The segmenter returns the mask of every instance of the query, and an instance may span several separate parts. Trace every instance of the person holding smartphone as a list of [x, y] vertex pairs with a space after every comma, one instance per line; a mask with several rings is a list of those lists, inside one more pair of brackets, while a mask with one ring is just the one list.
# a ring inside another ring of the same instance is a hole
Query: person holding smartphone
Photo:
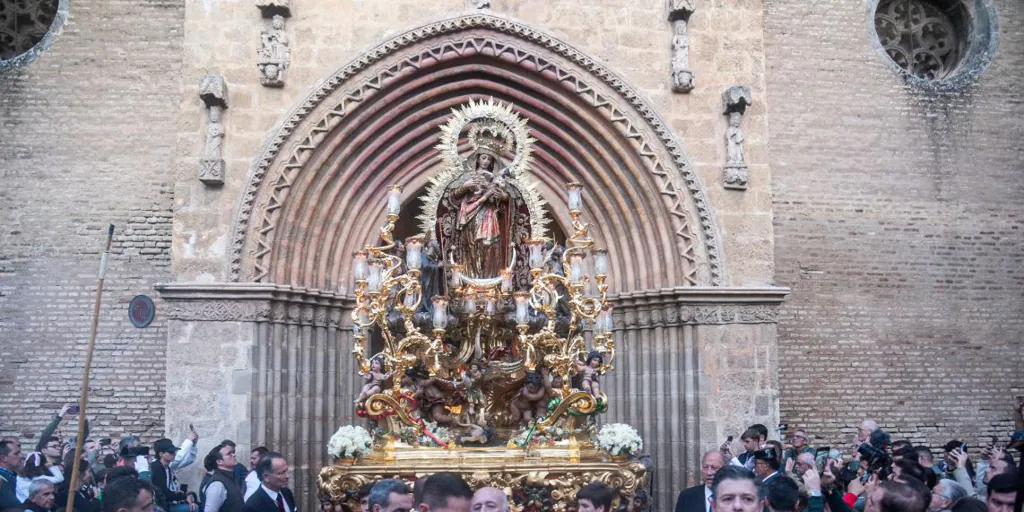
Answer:
[[151, 467], [153, 485], [161, 492], [157, 492], [157, 503], [160, 507], [168, 512], [195, 512], [197, 507], [193, 496], [182, 490], [175, 473], [175, 469], [170, 466], [176, 460], [176, 453], [181, 450], [169, 439], [165, 438], [155, 442], [153, 447], [157, 460]]

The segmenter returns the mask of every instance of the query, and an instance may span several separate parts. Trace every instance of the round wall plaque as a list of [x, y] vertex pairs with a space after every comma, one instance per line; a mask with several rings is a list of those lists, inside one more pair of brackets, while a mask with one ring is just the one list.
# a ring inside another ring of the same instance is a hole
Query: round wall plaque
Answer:
[[155, 305], [152, 299], [145, 295], [137, 295], [129, 302], [128, 315], [130, 320], [133, 325], [138, 328], [143, 328], [149, 326], [154, 319], [155, 315]]

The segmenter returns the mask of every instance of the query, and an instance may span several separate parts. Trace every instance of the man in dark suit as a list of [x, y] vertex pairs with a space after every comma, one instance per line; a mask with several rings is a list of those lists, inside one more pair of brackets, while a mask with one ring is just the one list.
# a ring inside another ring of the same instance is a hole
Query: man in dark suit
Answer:
[[705, 453], [702, 459], [701, 470], [703, 478], [703, 483], [685, 490], [681, 492], [676, 503], [675, 512], [710, 512], [711, 506], [711, 490], [712, 480], [719, 470], [726, 465], [726, 461], [722, 453], [716, 450]]
[[245, 503], [242, 512], [298, 512], [292, 491], [286, 487], [289, 481], [288, 466], [286, 461], [282, 455], [276, 452], [267, 452], [257, 464], [255, 470], [260, 482], [259, 488]]

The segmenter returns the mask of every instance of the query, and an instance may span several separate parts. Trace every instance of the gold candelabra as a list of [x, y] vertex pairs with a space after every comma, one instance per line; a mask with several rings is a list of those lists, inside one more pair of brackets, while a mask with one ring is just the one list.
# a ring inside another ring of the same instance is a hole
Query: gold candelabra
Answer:
[[[612, 333], [612, 305], [607, 301], [608, 250], [597, 249], [588, 233], [589, 225], [581, 220], [582, 188], [577, 182], [567, 186], [572, 231], [557, 267], [547, 266], [551, 253], [545, 253], [546, 238], [532, 238], [525, 244], [531, 285], [528, 290], [515, 290], [511, 265], [498, 278], [476, 279], [464, 275], [462, 266], [454, 262], [449, 265], [450, 286], [448, 295], [431, 296], [430, 337], [416, 325], [415, 315], [424, 299], [420, 280], [424, 242], [423, 234], [405, 239], [405, 272], [401, 271], [403, 260], [391, 253], [396, 246], [393, 234], [401, 204], [401, 187], [390, 186], [387, 198], [387, 222], [380, 229], [381, 245], [368, 245], [354, 254], [355, 306], [352, 314], [355, 343], [352, 351], [362, 372], [370, 372], [372, 359], [379, 357], [392, 371], [394, 384], [388, 394], [397, 400], [401, 392], [401, 378], [409, 368], [425, 367], [431, 376], [447, 377], [454, 368], [485, 357], [484, 342], [493, 349], [504, 322], [505, 312], [513, 313], [511, 358], [517, 358], [527, 372], [546, 367], [553, 378], [561, 379], [561, 387], [554, 392], [563, 398], [569, 397], [573, 372], [591, 372], [595, 377], [613, 368], [615, 349]], [[587, 324], [593, 327], [593, 351], [600, 355], [600, 366], [586, 369], [580, 360], [589, 360], [584, 333]], [[368, 358], [366, 354], [366, 339], [373, 328], [379, 329], [383, 344], [382, 351]], [[405, 332], [399, 337], [388, 322], [391, 311], [400, 313]], [[560, 336], [557, 327], [568, 312], [568, 335]], [[458, 351], [446, 353], [445, 339], [459, 342]], [[544, 324], [534, 333], [529, 332], [537, 316]], [[450, 330], [449, 317], [459, 318], [459, 328]], [[593, 276], [588, 273], [588, 260], [592, 264]]]

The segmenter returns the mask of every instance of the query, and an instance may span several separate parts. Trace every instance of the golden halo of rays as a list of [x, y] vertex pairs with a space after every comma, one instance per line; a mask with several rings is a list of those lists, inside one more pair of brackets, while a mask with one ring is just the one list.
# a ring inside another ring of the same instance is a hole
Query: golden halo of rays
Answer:
[[452, 110], [452, 116], [441, 128], [440, 142], [436, 147], [441, 153], [443, 169], [430, 178], [423, 206], [423, 212], [418, 218], [421, 222], [421, 230], [431, 238], [435, 237], [436, 214], [444, 192], [464, 172], [463, 159], [458, 150], [459, 136], [468, 124], [478, 121], [487, 121], [500, 124], [510, 133], [514, 142], [515, 155], [508, 167], [510, 177], [508, 183], [518, 191], [526, 204], [530, 214], [531, 236], [535, 238], [546, 237], [549, 220], [543, 214], [545, 202], [537, 190], [537, 183], [529, 177], [528, 173], [532, 160], [532, 146], [536, 141], [530, 135], [526, 120], [522, 118], [513, 110], [512, 105], [489, 98], [486, 102], [473, 100]]

